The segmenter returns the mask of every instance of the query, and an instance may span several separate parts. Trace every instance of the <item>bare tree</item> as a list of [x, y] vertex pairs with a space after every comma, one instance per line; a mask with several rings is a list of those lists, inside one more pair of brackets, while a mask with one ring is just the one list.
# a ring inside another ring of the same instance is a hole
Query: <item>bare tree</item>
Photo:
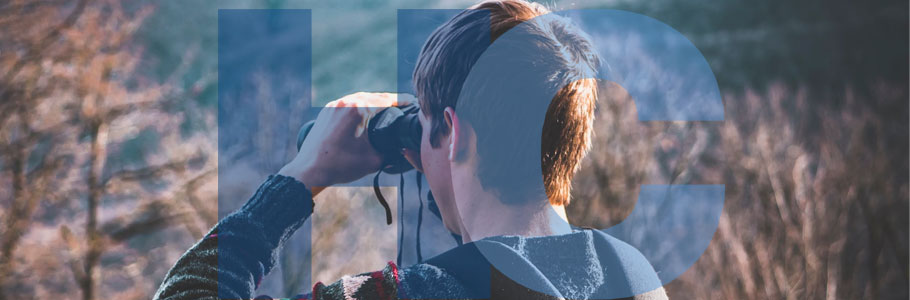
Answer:
[[[180, 224], [195, 237], [201, 236], [204, 224], [197, 223], [200, 217], [207, 223], [214, 222], [213, 209], [204, 204], [197, 191], [213, 178], [215, 157], [212, 134], [184, 138], [179, 127], [188, 111], [196, 109], [192, 103], [185, 103], [187, 91], [174, 87], [173, 80], [158, 82], [149, 79], [136, 69], [142, 60], [142, 49], [132, 42], [132, 37], [152, 9], [147, 7], [127, 13], [118, 1], [81, 1], [74, 3], [59, 1], [14, 1], [0, 5], [0, 33], [4, 38], [0, 48], [0, 100], [0, 173], [1, 190], [12, 190], [10, 197], [3, 196], [0, 231], [0, 300], [19, 294], [39, 295], [46, 293], [39, 284], [20, 285], [36, 266], [15, 265], [18, 257], [25, 261], [41, 260], [15, 250], [23, 244], [22, 237], [40, 228], [58, 226], [63, 260], [42, 260], [53, 270], [68, 264], [74, 282], [85, 299], [99, 299], [103, 254], [118, 251], [142, 257], [121, 244], [132, 238], [157, 231], [174, 224]], [[119, 148], [145, 130], [156, 132], [159, 152], [139, 158], [140, 164], [110, 163]], [[112, 202], [126, 201], [137, 203], [132, 211], [104, 221], [103, 213]], [[143, 298], [148, 296], [150, 285], [143, 284], [105, 297]], [[57, 208], [79, 207], [72, 216], [46, 217]], [[151, 181], [167, 181], [166, 188], [143, 188]], [[73, 227], [73, 216], [82, 216], [80, 228]], [[39, 222], [36, 213], [45, 215]], [[131, 276], [142, 276], [134, 271]]]

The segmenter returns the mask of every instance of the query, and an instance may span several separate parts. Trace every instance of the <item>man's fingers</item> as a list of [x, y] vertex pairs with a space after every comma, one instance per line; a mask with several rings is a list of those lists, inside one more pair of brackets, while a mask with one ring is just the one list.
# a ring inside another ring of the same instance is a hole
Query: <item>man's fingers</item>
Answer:
[[369, 110], [379, 110], [386, 107], [397, 106], [403, 105], [409, 103], [416, 103], [417, 99], [413, 95], [404, 93], [377, 93], [360, 92], [351, 94], [334, 101], [328, 103], [325, 107], [346, 107], [369, 108]]
[[345, 107], [346, 105], [345, 99], [343, 98], [341, 99], [335, 100], [330, 102], [325, 105], [325, 107]]
[[[355, 137], [361, 137], [366, 131], [369, 120], [377, 113], [387, 107], [396, 106], [407, 103], [415, 103], [416, 99], [412, 94], [384, 93], [358, 92], [327, 103], [325, 107], [353, 109], [347, 113], [357, 114], [359, 117], [355, 130]], [[419, 163], [419, 157], [417, 159]]]

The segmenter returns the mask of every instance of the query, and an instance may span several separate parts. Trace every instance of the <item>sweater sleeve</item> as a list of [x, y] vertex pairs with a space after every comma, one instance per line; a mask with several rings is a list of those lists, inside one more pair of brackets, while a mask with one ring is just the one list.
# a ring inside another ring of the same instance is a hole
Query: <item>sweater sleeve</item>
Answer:
[[290, 177], [272, 174], [259, 188], [243, 207], [221, 220], [211, 231], [184, 254], [170, 270], [156, 293], [154, 299], [180, 300], [187, 299], [246, 299], [251, 298], [261, 279], [270, 272], [276, 262], [278, 251], [282, 245], [304, 222], [312, 213], [314, 205], [311, 193], [303, 184]]

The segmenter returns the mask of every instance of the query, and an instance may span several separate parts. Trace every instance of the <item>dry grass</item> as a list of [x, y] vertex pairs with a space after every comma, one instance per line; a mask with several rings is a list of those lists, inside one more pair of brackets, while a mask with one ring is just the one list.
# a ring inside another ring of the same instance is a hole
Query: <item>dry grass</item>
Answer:
[[633, 103], [621, 89], [607, 89], [598, 122], [598, 137], [591, 155], [579, 175], [570, 214], [573, 223], [603, 228], [618, 222], [632, 211], [638, 184], [648, 183], [726, 184], [726, 202], [719, 228], [709, 248], [695, 265], [666, 288], [672, 298], [692, 299], [906, 299], [908, 276], [908, 214], [907, 111], [905, 86], [882, 84], [862, 94], [849, 87], [823, 95], [783, 84], [774, 84], [765, 89], [725, 95], [726, 122], [688, 124], [659, 122], [636, 123]]

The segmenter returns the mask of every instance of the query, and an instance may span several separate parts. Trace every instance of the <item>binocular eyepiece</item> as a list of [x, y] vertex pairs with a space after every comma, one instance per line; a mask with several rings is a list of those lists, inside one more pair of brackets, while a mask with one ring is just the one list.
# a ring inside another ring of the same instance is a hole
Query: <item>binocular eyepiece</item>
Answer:
[[[387, 173], [396, 174], [410, 171], [413, 167], [402, 154], [401, 150], [406, 148], [418, 152], [420, 151], [422, 128], [418, 118], [419, 106], [411, 103], [400, 106], [386, 108], [378, 112], [368, 121], [367, 132], [369, 141], [376, 151], [382, 155], [384, 164], [382, 171]], [[299, 151], [301, 146], [314, 124], [315, 120], [302, 124], [297, 137], [297, 150]]]

